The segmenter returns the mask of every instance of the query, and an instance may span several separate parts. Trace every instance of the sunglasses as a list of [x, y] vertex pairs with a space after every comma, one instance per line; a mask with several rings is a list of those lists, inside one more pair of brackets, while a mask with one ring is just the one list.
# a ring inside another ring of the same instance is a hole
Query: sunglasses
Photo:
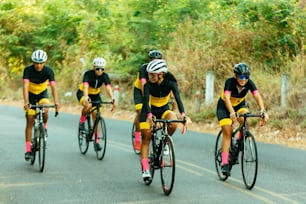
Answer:
[[237, 75], [238, 79], [241, 80], [248, 80], [249, 78], [249, 76], [247, 75]]
[[95, 68], [96, 71], [104, 71], [104, 68], [96, 67], [98, 68]]

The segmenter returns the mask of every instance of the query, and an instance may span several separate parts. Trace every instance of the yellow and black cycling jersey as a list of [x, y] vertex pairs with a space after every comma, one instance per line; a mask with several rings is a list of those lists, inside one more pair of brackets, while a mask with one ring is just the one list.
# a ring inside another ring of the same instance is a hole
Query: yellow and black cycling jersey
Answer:
[[174, 97], [175, 97], [180, 113], [184, 113], [184, 107], [182, 101], [180, 97], [178, 86], [176, 80], [172, 74], [168, 72], [164, 75], [164, 79], [161, 84], [155, 83], [151, 83], [149, 80], [145, 85], [144, 90], [143, 107], [141, 111], [141, 117], [140, 121], [145, 121], [146, 117], [148, 113], [153, 113], [154, 116], [154, 110], [159, 111], [156, 109], [163, 108], [164, 106], [168, 106], [169, 99], [172, 91]]
[[45, 65], [43, 69], [40, 71], [36, 71], [33, 64], [28, 66], [24, 69], [23, 78], [23, 80], [29, 80], [29, 92], [33, 94], [37, 95], [47, 90], [48, 83], [54, 81], [55, 81], [54, 73], [52, 69], [49, 67]]
[[134, 87], [141, 90], [141, 82], [139, 81], [143, 80], [148, 81], [148, 72], [146, 70], [148, 63], [146, 63], [142, 65], [141, 66], [138, 71], [136, 77], [136, 79], [134, 83]]
[[224, 101], [224, 93], [228, 93], [227, 92], [231, 93], [230, 102], [231, 100], [232, 106], [236, 106], [238, 105], [245, 100], [246, 94], [247, 96], [248, 91], [250, 91], [253, 93], [257, 91], [257, 89], [255, 84], [250, 78], [248, 81], [245, 85], [241, 90], [239, 89], [238, 88], [237, 80], [234, 77], [228, 78], [225, 83], [224, 89], [221, 94], [220, 98]]
[[83, 91], [84, 87], [83, 85], [84, 83], [88, 83], [89, 87], [88, 88], [88, 94], [92, 95], [99, 94], [101, 90], [101, 86], [104, 84], [106, 85], [104, 86], [110, 85], [110, 79], [107, 73], [104, 73], [100, 76], [98, 76], [96, 75], [94, 70], [88, 70], [90, 71], [86, 71], [83, 78], [83, 84], [82, 82], [79, 86], [79, 90]]

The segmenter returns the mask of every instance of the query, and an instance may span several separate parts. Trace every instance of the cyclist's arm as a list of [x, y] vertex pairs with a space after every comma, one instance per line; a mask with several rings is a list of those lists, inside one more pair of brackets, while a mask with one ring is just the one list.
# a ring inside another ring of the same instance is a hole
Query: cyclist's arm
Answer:
[[230, 114], [230, 118], [234, 121], [236, 121], [236, 117], [234, 108], [233, 107], [230, 99], [231, 95], [231, 91], [227, 90], [225, 90], [224, 93], [224, 102], [226, 107]]
[[175, 98], [176, 102], [177, 102], [178, 108], [182, 116], [185, 116], [185, 112], [184, 108], [180, 95], [179, 90], [177, 85], [178, 84], [173, 82], [172, 93]]
[[110, 84], [106, 84], [106, 90], [108, 95], [111, 99], [113, 102], [114, 98], [112, 88]]
[[264, 115], [264, 117], [262, 121], [261, 125], [262, 127], [265, 123], [266, 122], [269, 120], [269, 117], [265, 110], [265, 106], [264, 105], [263, 100], [259, 92], [256, 90], [257, 91], [253, 91], [252, 94], [258, 105], [260, 109], [260, 110]]
[[58, 100], [57, 88], [56, 87], [55, 81], [50, 81], [50, 85], [53, 97], [54, 103], [54, 104], [59, 105]]
[[24, 109], [26, 110], [28, 109], [29, 99], [29, 86], [30, 82], [29, 79], [23, 79], [23, 93], [24, 105]]

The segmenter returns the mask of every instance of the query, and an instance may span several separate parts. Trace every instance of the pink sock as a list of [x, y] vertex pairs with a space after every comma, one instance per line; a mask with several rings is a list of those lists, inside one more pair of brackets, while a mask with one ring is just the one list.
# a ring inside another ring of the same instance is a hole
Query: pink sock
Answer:
[[26, 152], [31, 152], [31, 145], [32, 145], [30, 141], [27, 141], [25, 145], [26, 147]]
[[228, 164], [228, 159], [229, 153], [224, 152], [223, 151], [221, 155], [222, 157], [222, 165], [227, 164]]
[[241, 130], [238, 134], [237, 138], [238, 140], [241, 139], [242, 135], [242, 134]]
[[143, 172], [144, 171], [149, 169], [148, 158], [142, 158], [141, 160]]
[[47, 123], [44, 123], [44, 127], [46, 130], [47, 126]]
[[141, 139], [141, 132], [135, 132], [135, 141], [140, 141]]
[[96, 143], [99, 143], [100, 138], [98, 137], [100, 137], [100, 133], [99, 132], [94, 134], [96, 134]]
[[80, 122], [83, 123], [86, 121], [86, 116], [83, 116], [83, 114], [80, 118]]

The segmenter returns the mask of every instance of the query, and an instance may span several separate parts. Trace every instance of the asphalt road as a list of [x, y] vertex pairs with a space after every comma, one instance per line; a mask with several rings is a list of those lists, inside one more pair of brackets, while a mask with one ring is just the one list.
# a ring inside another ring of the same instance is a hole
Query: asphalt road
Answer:
[[25, 147], [24, 142], [24, 132], [25, 120], [23, 110], [15, 107], [0, 105], [0, 203], [20, 203], [24, 204], [61, 203], [65, 204], [94, 203], [140, 204], [155, 203], [224, 203], [228, 204], [251, 203], [306, 203], [306, 151], [270, 144], [258, 143], [259, 165], [257, 181], [254, 188], [250, 191], [245, 189], [242, 179], [240, 165], [236, 165], [232, 170], [232, 176], [225, 182], [219, 181], [214, 166], [214, 147], [216, 135], [199, 133], [189, 131], [183, 137], [178, 130], [174, 137], [176, 160], [176, 177], [173, 191], [170, 196], [164, 196], [162, 189], [158, 171], [156, 171], [152, 184], [148, 187], [144, 184], [141, 177], [139, 157], [132, 152], [130, 133], [132, 122], [105, 119], [108, 133], [108, 141], [105, 158], [101, 161], [97, 160], [92, 143], [86, 155], [80, 154], [77, 141], [77, 133], [78, 115], [61, 113], [57, 118], [52, 117], [54, 112], [50, 111], [50, 116], [48, 128], [48, 145], [45, 171], [40, 174], [37, 164], [33, 166], [24, 160]]

